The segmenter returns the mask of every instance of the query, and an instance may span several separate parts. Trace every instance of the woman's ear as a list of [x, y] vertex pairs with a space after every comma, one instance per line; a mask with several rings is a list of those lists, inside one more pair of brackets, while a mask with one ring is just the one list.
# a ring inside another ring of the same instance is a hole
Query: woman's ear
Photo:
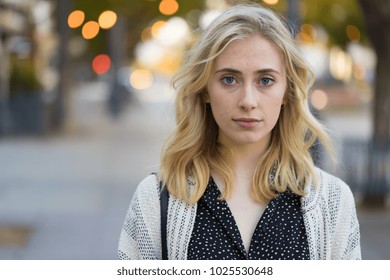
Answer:
[[206, 103], [210, 103], [210, 100], [209, 95], [207, 89], [205, 89], [202, 95], [203, 101]]
[[289, 90], [287, 89], [283, 97], [282, 104], [282, 106], [280, 107], [284, 108], [288, 101], [289, 97]]
[[286, 94], [283, 98], [281, 105], [282, 110], [285, 106], [286, 104]]

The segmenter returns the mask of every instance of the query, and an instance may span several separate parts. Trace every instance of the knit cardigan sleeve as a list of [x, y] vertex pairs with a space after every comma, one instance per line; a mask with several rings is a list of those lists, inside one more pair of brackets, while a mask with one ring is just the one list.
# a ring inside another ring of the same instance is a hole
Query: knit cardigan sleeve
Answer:
[[308, 187], [308, 194], [303, 200], [302, 207], [307, 234], [311, 259], [332, 259], [336, 260], [349, 259], [361, 259], [360, 234], [354, 199], [352, 193], [347, 185], [340, 179], [318, 169], [319, 179], [319, 186], [312, 184]]
[[335, 197], [339, 198], [329, 202], [330, 209], [334, 209], [331, 213], [331, 217], [334, 221], [334, 226], [331, 233], [332, 244], [331, 253], [331, 259], [350, 260], [357, 259], [361, 259], [360, 236], [359, 224], [358, 222], [355, 205], [354, 198], [349, 188], [344, 182], [339, 179], [334, 179], [339, 182], [335, 184], [339, 187], [331, 191], [330, 197], [335, 198]]
[[151, 260], [156, 259], [161, 259], [160, 206], [160, 192], [158, 180], [155, 175], [150, 175], [140, 182], [133, 196], [123, 224], [119, 242], [118, 251], [119, 259], [131, 259], [136, 260], [147, 259]]

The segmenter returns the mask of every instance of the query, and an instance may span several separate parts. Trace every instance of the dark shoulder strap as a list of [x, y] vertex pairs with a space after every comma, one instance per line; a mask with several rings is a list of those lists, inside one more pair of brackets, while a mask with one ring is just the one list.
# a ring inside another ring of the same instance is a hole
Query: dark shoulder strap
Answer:
[[161, 238], [162, 256], [162, 260], [168, 260], [167, 241], [167, 216], [168, 208], [169, 194], [167, 188], [162, 186], [162, 181], [160, 181], [160, 188], [161, 192], [160, 197], [160, 201], [161, 221]]

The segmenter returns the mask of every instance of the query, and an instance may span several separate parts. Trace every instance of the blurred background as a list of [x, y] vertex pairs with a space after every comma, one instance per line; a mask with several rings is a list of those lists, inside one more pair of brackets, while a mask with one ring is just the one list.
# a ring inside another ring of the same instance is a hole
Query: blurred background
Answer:
[[[163, 141], [174, 122], [172, 103], [174, 94], [169, 81], [180, 64], [184, 53], [194, 41], [193, 30], [205, 28], [224, 8], [244, 1], [213, 0], [0, 0], [0, 259], [116, 259], [119, 234], [133, 192], [141, 179], [157, 170]], [[317, 164], [348, 182], [355, 195], [361, 227], [363, 259], [390, 259], [390, 209], [389, 188], [390, 177], [389, 152], [390, 122], [390, 0], [261, 0], [255, 1], [278, 12], [286, 18], [303, 54], [313, 67], [317, 77], [311, 96], [312, 112], [327, 126], [334, 140], [339, 162], [336, 166], [317, 148]]]

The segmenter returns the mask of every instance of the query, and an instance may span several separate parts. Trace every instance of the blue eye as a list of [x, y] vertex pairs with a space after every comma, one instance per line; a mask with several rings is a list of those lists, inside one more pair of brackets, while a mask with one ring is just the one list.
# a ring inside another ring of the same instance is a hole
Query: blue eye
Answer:
[[227, 76], [229, 77], [223, 77], [222, 80], [224, 84], [228, 85], [232, 85], [236, 83], [236, 81], [234, 77], [233, 77]]
[[269, 86], [273, 84], [274, 82], [274, 80], [272, 78], [268, 77], [263, 77], [260, 79], [260, 83], [265, 86]]

